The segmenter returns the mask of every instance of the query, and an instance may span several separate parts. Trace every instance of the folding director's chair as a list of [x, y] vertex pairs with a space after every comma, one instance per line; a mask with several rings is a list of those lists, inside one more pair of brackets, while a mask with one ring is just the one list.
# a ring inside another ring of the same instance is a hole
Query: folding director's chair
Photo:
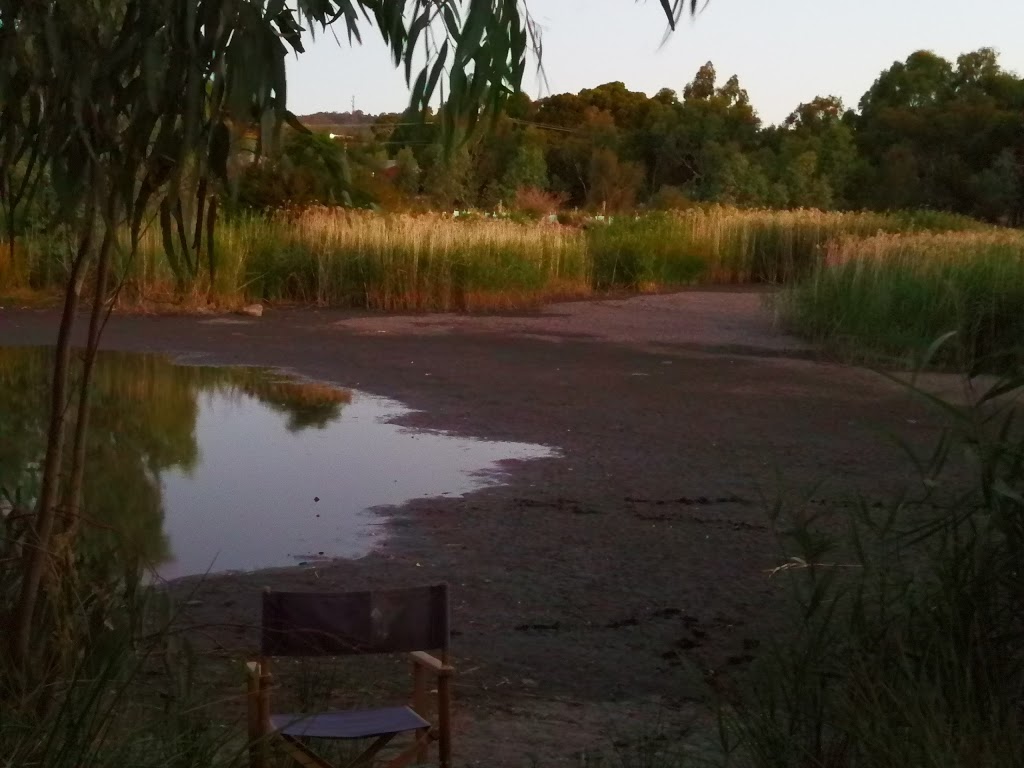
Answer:
[[[451, 679], [455, 671], [449, 663], [449, 609], [447, 584], [424, 587], [352, 593], [297, 593], [265, 591], [263, 595], [261, 649], [259, 658], [247, 664], [248, 684], [250, 755], [252, 768], [267, 768], [269, 746], [276, 743], [293, 761], [307, 768], [337, 768], [315, 753], [303, 739], [374, 740], [347, 768], [371, 765], [376, 755], [398, 735], [411, 732], [414, 743], [388, 763], [388, 768], [427, 763], [430, 742], [437, 741], [440, 768], [451, 768]], [[334, 711], [312, 714], [271, 714], [270, 697], [273, 680], [269, 659], [276, 656], [332, 656], [407, 652], [411, 655], [413, 684], [411, 705], [364, 710]], [[433, 674], [437, 682], [437, 724], [429, 722], [428, 676]]]

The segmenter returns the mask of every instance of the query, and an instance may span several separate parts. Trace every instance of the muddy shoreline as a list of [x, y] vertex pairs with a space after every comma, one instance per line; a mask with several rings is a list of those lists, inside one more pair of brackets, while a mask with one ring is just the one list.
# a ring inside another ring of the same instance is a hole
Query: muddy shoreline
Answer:
[[[401, 423], [492, 439], [542, 443], [560, 451], [561, 457], [509, 464], [507, 482], [457, 499], [424, 499], [386, 513], [390, 534], [376, 552], [362, 559], [209, 579], [196, 589], [190, 619], [204, 625], [203, 641], [227, 658], [250, 650], [260, 586], [345, 589], [447, 580], [453, 585], [455, 648], [461, 669], [458, 757], [462, 764], [523, 765], [533, 753], [558, 764], [594, 741], [608, 718], [642, 719], [652, 706], [687, 713], [704, 700], [716, 677], [746, 665], [777, 621], [778, 588], [766, 574], [781, 559], [764, 511], [775, 498], [840, 511], [859, 496], [882, 501], [908, 481], [910, 464], [886, 432], [927, 446], [942, 425], [897, 386], [870, 371], [830, 363], [776, 329], [759, 293], [698, 292], [556, 305], [535, 313], [499, 316], [390, 316], [348, 312], [270, 309], [259, 320], [232, 316], [114, 316], [103, 341], [106, 348], [167, 353], [187, 363], [276, 366], [303, 376], [394, 398], [415, 409]], [[50, 344], [59, 319], [53, 310], [0, 311], [0, 346]], [[494, 763], [493, 736], [508, 742], [504, 757]]]

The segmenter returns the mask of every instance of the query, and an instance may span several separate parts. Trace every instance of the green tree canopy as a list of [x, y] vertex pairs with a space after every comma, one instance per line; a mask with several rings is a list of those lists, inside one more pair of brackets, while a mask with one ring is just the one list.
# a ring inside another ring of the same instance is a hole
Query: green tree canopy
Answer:
[[[701, 201], [757, 206], [890, 209], [923, 207], [947, 210], [1010, 224], [1024, 222], [1024, 79], [1001, 68], [996, 52], [983, 47], [951, 61], [922, 50], [882, 71], [853, 110], [834, 95], [817, 95], [798, 105], [779, 125], [763, 125], [741, 81], [735, 76], [722, 79], [711, 61], [701, 66], [679, 92], [665, 87], [650, 97], [618, 81], [531, 101], [523, 95], [516, 98], [515, 114], [499, 118], [492, 132], [470, 148], [475, 177], [466, 203], [489, 208], [508, 199], [512, 167], [530, 157], [533, 168], [540, 169], [538, 150], [543, 153], [548, 189], [569, 206], [600, 206], [605, 196], [593, 186], [639, 166], [641, 174], [626, 173], [634, 188], [624, 198], [661, 208], [670, 199], [681, 205]], [[437, 125], [408, 129], [408, 146], [422, 158], [423, 150], [413, 130], [430, 130], [430, 142], [438, 141]]]

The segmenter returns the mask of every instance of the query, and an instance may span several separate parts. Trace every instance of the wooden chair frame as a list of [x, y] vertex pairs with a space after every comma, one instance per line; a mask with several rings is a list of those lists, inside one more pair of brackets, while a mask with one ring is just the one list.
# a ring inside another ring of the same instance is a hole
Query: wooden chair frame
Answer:
[[[431, 742], [438, 743], [438, 763], [441, 768], [451, 768], [451, 731], [452, 679], [455, 673], [446, 645], [437, 655], [423, 650], [407, 652], [411, 662], [412, 684], [412, 699], [408, 707], [429, 725], [412, 731], [399, 730], [369, 737], [375, 740], [344, 768], [364, 768], [372, 764], [375, 758], [396, 736], [406, 732], [414, 733], [413, 744], [386, 763], [386, 768], [403, 768], [413, 763], [420, 765], [428, 763]], [[268, 768], [271, 747], [280, 748], [287, 757], [304, 768], [339, 768], [319, 755], [300, 739], [281, 732], [272, 722], [271, 691], [275, 686], [270, 654], [262, 653], [259, 657], [246, 663], [250, 768]], [[436, 723], [430, 720], [430, 692], [428, 687], [431, 677], [437, 680]], [[388, 651], [370, 648], [363, 653], [382, 653]], [[357, 737], [329, 736], [336, 739], [353, 740]], [[447, 592], [445, 587], [445, 610], [447, 610]], [[355, 655], [361, 651], [346, 651]]]

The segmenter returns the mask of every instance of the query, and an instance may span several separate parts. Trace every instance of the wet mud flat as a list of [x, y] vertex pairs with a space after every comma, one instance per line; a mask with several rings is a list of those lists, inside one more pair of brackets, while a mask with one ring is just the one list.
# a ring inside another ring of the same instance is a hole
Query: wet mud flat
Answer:
[[[165, 353], [192, 362], [269, 366], [398, 401], [411, 408], [397, 423], [467, 436], [550, 446], [559, 457], [503, 464], [506, 480], [459, 497], [420, 499], [380, 513], [390, 534], [364, 557], [176, 583], [219, 684], [241, 685], [237, 662], [254, 648], [261, 587], [332, 590], [447, 581], [453, 586], [455, 648], [459, 669], [456, 755], [460, 764], [528, 765], [533, 755], [550, 764], [578, 763], [578, 752], [625, 742], [657, 719], [674, 737], [686, 736], [717, 678], [743, 669], [778, 625], [778, 585], [767, 576], [782, 556], [768, 524], [766, 506], [776, 499], [842, 513], [857, 496], [883, 502], [911, 476], [909, 462], [886, 432], [926, 447], [939, 433], [938, 417], [910, 399], [906, 391], [869, 371], [829, 363], [775, 329], [759, 294], [698, 292], [636, 299], [556, 305], [537, 313], [490, 317], [386, 316], [311, 310], [269, 310], [260, 320], [182, 316], [114, 317], [105, 340], [111, 349]], [[0, 345], [41, 344], [54, 338], [54, 313], [0, 312]]]

